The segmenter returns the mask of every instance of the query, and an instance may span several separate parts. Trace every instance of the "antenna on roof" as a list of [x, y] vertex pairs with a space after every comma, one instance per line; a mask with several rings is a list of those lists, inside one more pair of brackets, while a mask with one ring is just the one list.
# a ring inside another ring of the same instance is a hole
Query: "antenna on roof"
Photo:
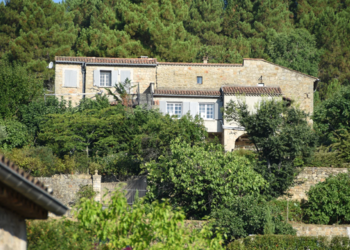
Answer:
[[52, 63], [51, 61], [47, 67], [48, 69], [52, 69], [53, 67], [53, 62]]

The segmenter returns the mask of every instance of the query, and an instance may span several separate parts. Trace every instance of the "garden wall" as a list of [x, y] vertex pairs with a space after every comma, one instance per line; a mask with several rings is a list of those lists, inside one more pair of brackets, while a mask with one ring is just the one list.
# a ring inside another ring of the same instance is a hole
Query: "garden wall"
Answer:
[[[53, 196], [65, 205], [69, 207], [74, 203], [77, 197], [77, 193], [81, 186], [91, 185], [98, 194], [95, 200], [107, 202], [111, 196], [112, 192], [116, 189], [123, 189], [128, 200], [128, 203], [133, 203], [136, 190], [139, 190], [139, 197], [143, 197], [146, 193], [147, 182], [145, 176], [138, 176], [129, 178], [126, 182], [121, 182], [112, 177], [101, 176], [96, 174], [94, 175], [63, 175], [55, 175], [51, 177], [40, 177], [34, 178], [41, 182], [46, 186], [53, 190]], [[103, 198], [102, 198], [105, 193], [107, 195]]]
[[303, 199], [307, 200], [307, 196], [306, 194], [312, 186], [316, 185], [317, 183], [325, 181], [326, 178], [332, 175], [336, 175], [340, 173], [348, 173], [348, 169], [346, 168], [339, 168], [317, 167], [305, 167], [300, 174], [296, 177], [294, 187], [290, 188], [288, 192], [291, 196], [289, 199], [293, 200], [297, 200], [301, 201]]
[[350, 237], [350, 225], [319, 225], [309, 224], [289, 223], [291, 224], [293, 228], [297, 230], [297, 236], [317, 236], [336, 237], [334, 236]]

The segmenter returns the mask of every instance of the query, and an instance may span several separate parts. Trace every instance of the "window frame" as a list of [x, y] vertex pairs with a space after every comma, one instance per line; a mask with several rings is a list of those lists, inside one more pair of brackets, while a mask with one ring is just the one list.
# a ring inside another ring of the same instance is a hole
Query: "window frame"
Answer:
[[[207, 120], [215, 120], [215, 103], [211, 102], [207, 102], [203, 103], [198, 103], [198, 114], [202, 119]], [[208, 105], [210, 105], [214, 108], [212, 109], [213, 111], [213, 118], [209, 118], [207, 117], [208, 107], [207, 109]], [[205, 105], [205, 118], [202, 117], [200, 110], [201, 105]]]
[[[202, 85], [203, 83], [203, 76], [197, 76], [197, 83], [198, 85]], [[199, 78], [201, 81], [201, 83], [198, 82]]]
[[[113, 87], [112, 84], [112, 78], [111, 80], [112, 76], [112, 71], [110, 70], [99, 70], [100, 76], [99, 88], [100, 87], [105, 88], [109, 88]], [[104, 73], [109, 73], [109, 82], [110, 86], [102, 86], [101, 83], [101, 74]]]
[[[166, 114], [170, 115], [171, 116], [176, 116], [177, 119], [180, 119], [183, 115], [183, 102], [166, 102]], [[181, 108], [181, 113], [179, 117], [175, 112], [175, 105], [178, 104], [179, 104]], [[174, 113], [172, 114], [168, 112], [168, 105], [173, 105], [173, 111]]]

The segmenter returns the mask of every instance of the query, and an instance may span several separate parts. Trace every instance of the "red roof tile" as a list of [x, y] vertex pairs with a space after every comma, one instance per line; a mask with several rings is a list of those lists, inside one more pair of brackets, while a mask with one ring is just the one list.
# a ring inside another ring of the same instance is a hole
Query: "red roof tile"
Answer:
[[56, 62], [68, 62], [66, 63], [73, 62], [83, 62], [88, 63], [115, 64], [132, 64], [155, 65], [157, 64], [157, 59], [153, 58], [116, 58], [96, 57], [72, 57], [56, 56], [55, 59]]
[[165, 89], [156, 89], [154, 93], [155, 97], [157, 94], [158, 96], [163, 95], [170, 95], [187, 96], [220, 96], [220, 91], [210, 90], [183, 90]]
[[222, 90], [225, 95], [232, 95], [239, 94], [251, 96], [260, 95], [270, 95], [275, 96], [282, 95], [282, 91], [281, 91], [280, 87], [267, 87], [251, 86], [247, 87], [237, 86], [226, 86], [222, 87]]

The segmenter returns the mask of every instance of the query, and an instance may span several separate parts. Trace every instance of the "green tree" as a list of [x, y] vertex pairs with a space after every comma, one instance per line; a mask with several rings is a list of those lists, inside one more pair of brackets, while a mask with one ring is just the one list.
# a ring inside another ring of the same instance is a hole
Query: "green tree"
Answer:
[[0, 148], [4, 149], [5, 150], [10, 150], [17, 147], [22, 147], [28, 144], [31, 138], [30, 138], [27, 127], [23, 124], [16, 120], [7, 119], [5, 120], [0, 119], [0, 128], [2, 132], [2, 138], [0, 142]]
[[259, 173], [269, 182], [269, 189], [263, 193], [271, 197], [277, 197], [284, 193], [292, 183], [297, 171], [295, 163], [297, 159], [305, 161], [311, 156], [316, 145], [317, 138], [311, 127], [307, 121], [308, 115], [303, 111], [291, 106], [286, 106], [283, 102], [274, 99], [270, 100], [265, 100], [263, 98], [257, 107], [256, 112], [250, 112], [247, 104], [243, 101], [236, 102], [232, 101], [228, 104], [225, 110], [225, 119], [228, 121], [234, 121], [244, 128], [257, 151], [260, 160], [254, 169]]
[[321, 52], [316, 48], [316, 41], [315, 37], [310, 34], [307, 30], [303, 29], [296, 29], [291, 32], [285, 33], [281, 33], [277, 34], [268, 40], [267, 52], [273, 62], [280, 65], [311, 75], [316, 76], [318, 75], [318, 65], [320, 60], [320, 56]]
[[168, 198], [173, 205], [182, 207], [188, 217], [193, 216], [199, 218], [202, 216], [210, 214], [211, 210], [218, 205], [230, 202], [240, 196], [251, 194], [258, 194], [263, 189], [267, 187], [266, 182], [262, 177], [253, 170], [251, 162], [247, 158], [236, 155], [232, 153], [225, 153], [221, 145], [196, 146], [192, 146], [187, 143], [177, 139], [170, 146], [171, 152], [168, 157], [160, 156], [158, 162], [154, 161], [146, 164], [144, 168], [147, 169], [149, 190], [147, 194], [149, 200]]
[[316, 108], [313, 115], [314, 127], [320, 137], [322, 142], [329, 144], [334, 138], [333, 133], [340, 129], [350, 130], [350, 111], [349, 107], [350, 103], [350, 87], [343, 87], [329, 99], [325, 100], [318, 106]]
[[28, 104], [34, 100], [42, 94], [42, 82], [38, 80], [29, 72], [24, 67], [17, 64], [13, 66], [6, 63], [1, 63], [0, 66], [0, 118], [10, 118], [18, 115], [21, 106]]
[[130, 208], [122, 194], [115, 193], [106, 209], [102, 209], [102, 204], [91, 199], [83, 199], [78, 206], [78, 212], [77, 217], [80, 227], [85, 230], [91, 235], [96, 235], [99, 240], [104, 241], [109, 240], [106, 246], [116, 249], [122, 249], [130, 245], [134, 249], [223, 249], [221, 245], [222, 241], [220, 235], [213, 235], [208, 227], [206, 226], [200, 230], [186, 228], [184, 224], [185, 214], [180, 210], [173, 210], [167, 201], [162, 203], [154, 202], [150, 204], [138, 202]]
[[64, 4], [59, 4], [55, 3], [51, 0], [12, 0], [0, 4], [0, 34], [1, 40], [0, 44], [1, 54], [11, 61], [16, 61], [25, 64], [30, 71], [37, 73], [43, 79], [47, 80], [53, 77], [54, 71], [46, 68], [48, 62], [54, 60], [54, 56], [65, 55], [73, 55], [71, 48], [75, 41], [77, 36], [77, 30], [73, 23], [72, 15], [66, 11]]

